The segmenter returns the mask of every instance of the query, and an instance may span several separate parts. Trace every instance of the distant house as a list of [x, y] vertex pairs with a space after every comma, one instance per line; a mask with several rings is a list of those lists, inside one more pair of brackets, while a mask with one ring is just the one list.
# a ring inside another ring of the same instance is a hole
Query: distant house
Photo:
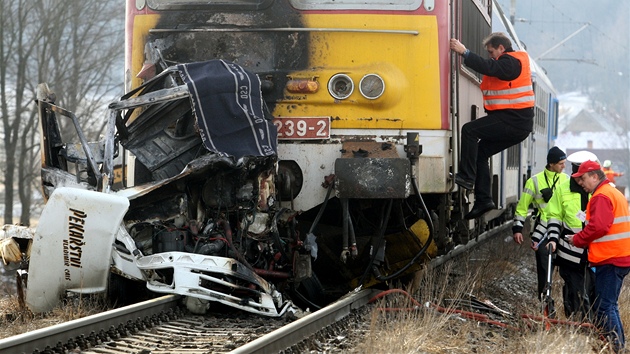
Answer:
[[[587, 96], [577, 93], [567, 93], [559, 96], [560, 106], [558, 128], [558, 136], [556, 140], [556, 145], [565, 151], [568, 155], [579, 150], [587, 150], [596, 154], [602, 164], [605, 160], [611, 160], [613, 164], [613, 170], [626, 173], [621, 177], [617, 177], [616, 182], [618, 186], [629, 186], [630, 163], [628, 123], [619, 115], [609, 112], [604, 107], [594, 107]], [[567, 174], [571, 167], [567, 164]]]

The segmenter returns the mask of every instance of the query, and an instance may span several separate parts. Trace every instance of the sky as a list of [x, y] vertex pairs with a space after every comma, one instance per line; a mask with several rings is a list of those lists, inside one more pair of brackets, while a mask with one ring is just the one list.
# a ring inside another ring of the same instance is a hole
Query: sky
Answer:
[[630, 1], [622, 0], [497, 0], [505, 13], [514, 14], [514, 26], [520, 38], [525, 44], [531, 56], [538, 59], [538, 63], [544, 68], [559, 93], [578, 91], [586, 94], [599, 105], [608, 110], [612, 110], [626, 116], [630, 110]]

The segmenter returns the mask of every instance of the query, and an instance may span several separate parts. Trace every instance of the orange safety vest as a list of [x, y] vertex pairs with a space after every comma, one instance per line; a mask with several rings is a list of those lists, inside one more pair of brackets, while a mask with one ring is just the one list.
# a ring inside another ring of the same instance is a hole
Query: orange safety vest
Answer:
[[609, 168], [603, 168], [603, 170], [608, 180], [614, 183], [615, 183], [615, 177], [620, 176], [621, 176], [621, 173], [616, 172], [613, 170]]
[[535, 97], [531, 77], [531, 71], [528, 53], [521, 51], [503, 53], [502, 55], [509, 55], [519, 60], [522, 68], [519, 76], [515, 79], [511, 81], [502, 80], [496, 77], [488, 76], [483, 77], [480, 87], [483, 94], [484, 104], [484, 108], [489, 111], [503, 109], [520, 109], [534, 107], [535, 103]]
[[[588, 257], [589, 262], [597, 264], [612, 258], [626, 257], [630, 256], [630, 213], [628, 209], [628, 202], [622, 194], [618, 190], [608, 183], [604, 183], [593, 193], [593, 197], [601, 194], [607, 197], [611, 200], [613, 208], [614, 220], [607, 234], [591, 242], [589, 246]], [[590, 220], [590, 208], [587, 207], [586, 216], [586, 221]]]

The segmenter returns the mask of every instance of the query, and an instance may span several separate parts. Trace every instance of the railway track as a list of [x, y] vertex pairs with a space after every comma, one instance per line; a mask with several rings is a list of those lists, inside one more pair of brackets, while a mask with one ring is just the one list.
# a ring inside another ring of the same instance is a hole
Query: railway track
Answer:
[[[322, 309], [296, 320], [264, 318], [240, 312], [214, 313], [203, 316], [190, 314], [179, 306], [179, 297], [170, 295], [91, 316], [0, 340], [0, 353], [65, 353], [72, 352], [91, 353], [152, 353], [269, 353], [282, 351], [291, 347], [349, 315], [354, 311], [366, 305], [380, 291], [367, 289], [355, 291]], [[484, 233], [464, 246], [456, 248], [446, 255], [433, 260], [428, 266], [433, 269], [483, 243], [507, 228], [508, 223]]]

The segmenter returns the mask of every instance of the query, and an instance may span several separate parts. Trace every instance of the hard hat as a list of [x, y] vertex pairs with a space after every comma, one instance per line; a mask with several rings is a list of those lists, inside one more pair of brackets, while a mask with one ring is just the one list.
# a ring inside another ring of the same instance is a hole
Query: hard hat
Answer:
[[[571, 154], [567, 157], [567, 161], [571, 162], [572, 164], [579, 165], [584, 162], [589, 160], [599, 162], [599, 161], [596, 155], [590, 151], [582, 150], [583, 151], [578, 151]], [[605, 162], [604, 165], [605, 167]]]
[[612, 163], [610, 160], [605, 160], [603, 164], [604, 169], [605, 168], [607, 168], [611, 167]]

